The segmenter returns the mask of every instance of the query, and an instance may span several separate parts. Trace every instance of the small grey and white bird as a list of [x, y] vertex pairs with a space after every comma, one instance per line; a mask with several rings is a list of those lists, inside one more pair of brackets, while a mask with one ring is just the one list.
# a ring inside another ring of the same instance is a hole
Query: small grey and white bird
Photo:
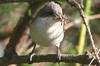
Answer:
[[64, 33], [63, 22], [62, 23], [63, 19], [63, 14], [62, 9], [60, 5], [52, 1], [51, 2], [45, 5], [39, 12], [36, 17], [32, 22], [30, 25], [30, 35], [34, 42], [42, 46], [46, 46], [55, 45], [57, 47], [58, 51], [57, 52], [59, 60], [60, 58], [61, 60], [60, 53], [60, 49], [59, 49], [61, 42], [62, 41], [64, 37]]

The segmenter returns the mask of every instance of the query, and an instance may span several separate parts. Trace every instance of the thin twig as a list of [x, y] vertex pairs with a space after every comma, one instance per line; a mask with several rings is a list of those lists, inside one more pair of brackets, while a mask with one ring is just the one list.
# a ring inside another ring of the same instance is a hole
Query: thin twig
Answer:
[[75, 7], [79, 10], [80, 14], [80, 15], [82, 18], [87, 30], [89, 36], [90, 42], [91, 40], [91, 45], [95, 56], [98, 60], [99, 65], [100, 63], [100, 59], [97, 53], [97, 50], [94, 43], [93, 37], [91, 33], [91, 31], [88, 24], [83, 11], [79, 3], [75, 0], [66, 0], [70, 5]]
[[89, 19], [100, 19], [100, 14], [94, 14], [96, 15], [89, 16]]
[[[95, 58], [95, 55], [91, 61], [88, 66], [90, 66], [93, 62]], [[99, 54], [100, 52], [100, 50], [98, 50], [97, 54]]]
[[80, 14], [83, 20], [85, 25], [88, 32], [89, 37], [91, 42], [91, 45], [95, 55], [98, 60], [99, 64], [100, 62], [100, 60], [98, 55], [96, 49], [93, 38], [91, 31], [87, 22], [86, 18], [83, 16], [85, 16], [83, 10], [81, 8], [81, 11], [79, 7]]
[[[81, 22], [81, 19], [77, 19], [72, 22], [67, 23], [65, 26], [65, 30], [69, 30], [68, 29], [76, 24]], [[100, 19], [100, 14], [94, 14], [96, 15], [89, 16], [90, 21], [91, 20], [96, 19]]]
[[94, 56], [93, 58], [89, 64], [88, 66], [92, 66], [91, 65], [93, 62], [95, 58]]

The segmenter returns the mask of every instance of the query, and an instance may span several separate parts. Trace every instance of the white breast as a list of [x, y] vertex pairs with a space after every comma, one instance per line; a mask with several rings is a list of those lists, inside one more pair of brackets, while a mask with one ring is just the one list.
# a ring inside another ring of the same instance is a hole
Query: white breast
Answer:
[[30, 26], [30, 30], [31, 36], [33, 40], [34, 41], [39, 44], [43, 46], [48, 46], [52, 44], [55, 45], [59, 46], [61, 41], [62, 41], [62, 40], [64, 36], [63, 26], [60, 24], [62, 23], [56, 20], [55, 22], [52, 17], [47, 17], [49, 18], [40, 18], [35, 20]]

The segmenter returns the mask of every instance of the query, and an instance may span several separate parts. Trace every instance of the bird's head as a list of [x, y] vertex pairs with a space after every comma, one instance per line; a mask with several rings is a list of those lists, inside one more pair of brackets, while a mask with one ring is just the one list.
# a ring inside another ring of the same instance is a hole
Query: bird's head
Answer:
[[59, 20], [61, 20], [63, 18], [63, 14], [62, 9], [60, 5], [52, 1], [53, 2], [51, 2], [47, 4], [41, 9], [39, 13], [39, 17], [45, 17], [43, 18], [48, 17], [54, 17], [54, 19]]

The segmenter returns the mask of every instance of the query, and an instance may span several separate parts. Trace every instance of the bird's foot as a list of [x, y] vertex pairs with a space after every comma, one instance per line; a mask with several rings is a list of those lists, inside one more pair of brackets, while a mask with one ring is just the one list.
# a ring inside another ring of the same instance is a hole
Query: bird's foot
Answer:
[[57, 47], [57, 57], [60, 62], [61, 59], [61, 54], [60, 49], [61, 48]]
[[61, 54], [57, 54], [57, 57], [60, 61], [61, 59]]
[[29, 53], [30, 59], [29, 57], [29, 62], [27, 63], [32, 64], [32, 58], [35, 54], [36, 43], [34, 42], [31, 43], [34, 45], [33, 49], [31, 53]]
[[30, 64], [34, 63], [32, 61], [32, 57], [36, 54], [34, 53], [30, 55], [28, 56], [30, 56], [29, 61], [28, 63]]
[[57, 57], [59, 66], [60, 66], [61, 54], [59, 47], [58, 49], [57, 47]]

